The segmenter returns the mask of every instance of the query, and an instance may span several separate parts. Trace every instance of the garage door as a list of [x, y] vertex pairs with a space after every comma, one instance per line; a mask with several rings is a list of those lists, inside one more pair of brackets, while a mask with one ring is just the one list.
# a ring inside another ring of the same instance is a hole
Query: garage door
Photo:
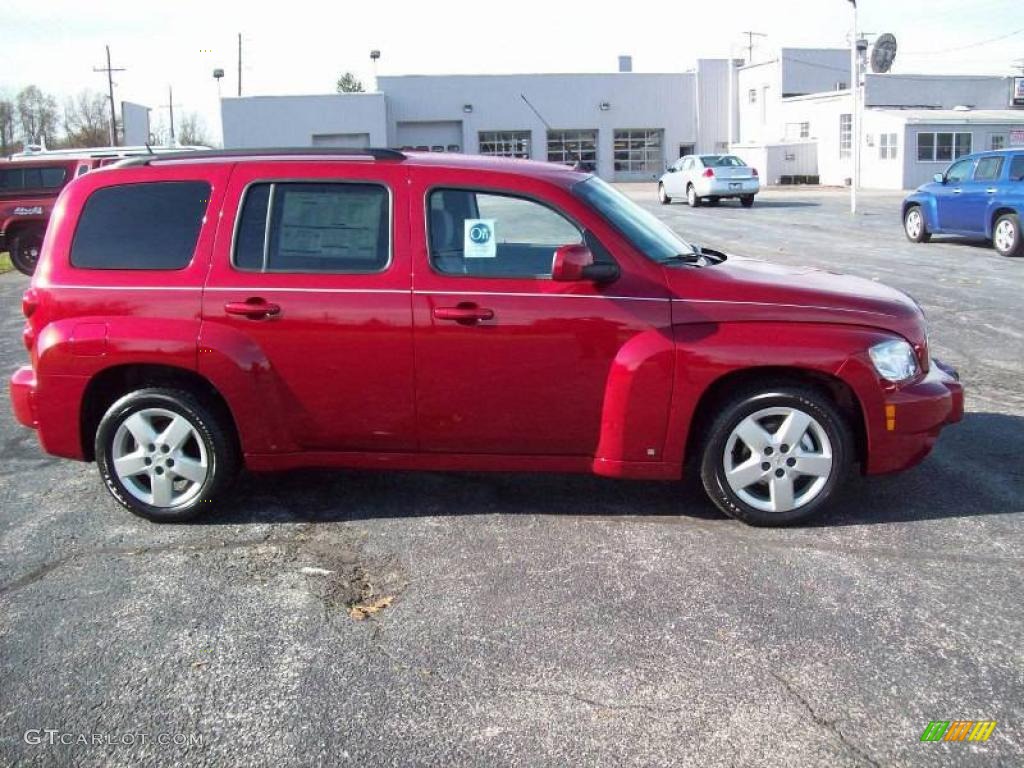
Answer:
[[368, 133], [335, 133], [333, 134], [314, 134], [312, 137], [312, 146], [318, 147], [366, 148], [370, 146], [370, 138]]
[[462, 143], [462, 121], [431, 121], [415, 122], [397, 122], [396, 130], [397, 146], [404, 148], [416, 149], [426, 151], [439, 151], [460, 152]]

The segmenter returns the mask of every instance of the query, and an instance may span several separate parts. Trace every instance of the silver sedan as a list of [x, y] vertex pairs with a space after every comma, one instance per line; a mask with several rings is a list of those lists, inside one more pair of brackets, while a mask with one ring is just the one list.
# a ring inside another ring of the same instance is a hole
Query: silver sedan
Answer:
[[686, 155], [667, 168], [659, 180], [658, 188], [659, 198], [662, 204], [669, 204], [675, 198], [685, 198], [691, 207], [697, 207], [707, 200], [714, 204], [725, 198], [738, 198], [744, 207], [751, 207], [760, 188], [757, 170], [749, 166], [739, 157], [726, 154], [709, 155]]

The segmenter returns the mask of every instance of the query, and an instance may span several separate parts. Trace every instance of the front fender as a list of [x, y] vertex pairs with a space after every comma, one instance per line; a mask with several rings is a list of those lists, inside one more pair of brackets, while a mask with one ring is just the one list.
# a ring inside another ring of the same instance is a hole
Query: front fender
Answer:
[[663, 460], [682, 466], [691, 429], [697, 419], [715, 415], [698, 412], [702, 405], [710, 405], [704, 396], [732, 374], [764, 372], [765, 378], [776, 377], [781, 373], [812, 374], [832, 378], [847, 385], [855, 397], [867, 430], [882, 411], [883, 393], [877, 377], [865, 375], [861, 367], [847, 365], [851, 359], [861, 359], [871, 345], [894, 336], [891, 332], [863, 326], [772, 322], [702, 323], [679, 325], [674, 328], [676, 361], [672, 402]]
[[933, 194], [921, 191], [916, 191], [904, 199], [901, 208], [901, 221], [904, 219], [909, 208], [913, 205], [918, 205], [923, 213], [926, 227], [931, 232], [938, 230], [938, 222], [936, 200]]

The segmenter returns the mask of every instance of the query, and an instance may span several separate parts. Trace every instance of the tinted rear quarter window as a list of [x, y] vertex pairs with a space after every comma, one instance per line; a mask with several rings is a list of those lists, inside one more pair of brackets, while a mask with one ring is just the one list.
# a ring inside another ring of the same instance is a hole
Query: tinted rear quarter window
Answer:
[[207, 182], [189, 181], [130, 184], [101, 188], [91, 194], [84, 205], [74, 236], [71, 249], [71, 265], [88, 269], [175, 270], [184, 268], [192, 259], [210, 195], [210, 186]]
[[61, 167], [43, 167], [21, 166], [0, 169], [0, 190], [11, 192], [21, 190], [43, 190], [58, 189], [64, 185], [67, 175], [66, 169]]

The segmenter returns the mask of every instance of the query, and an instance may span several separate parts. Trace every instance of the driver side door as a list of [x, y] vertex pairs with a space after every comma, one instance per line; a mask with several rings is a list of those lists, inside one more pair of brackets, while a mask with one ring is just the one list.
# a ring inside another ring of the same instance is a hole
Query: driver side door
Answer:
[[970, 229], [968, 222], [967, 201], [964, 197], [965, 187], [972, 175], [975, 163], [975, 158], [964, 158], [953, 163], [946, 172], [944, 184], [940, 185], [935, 192], [938, 226], [940, 230], [949, 231], [961, 231]]

